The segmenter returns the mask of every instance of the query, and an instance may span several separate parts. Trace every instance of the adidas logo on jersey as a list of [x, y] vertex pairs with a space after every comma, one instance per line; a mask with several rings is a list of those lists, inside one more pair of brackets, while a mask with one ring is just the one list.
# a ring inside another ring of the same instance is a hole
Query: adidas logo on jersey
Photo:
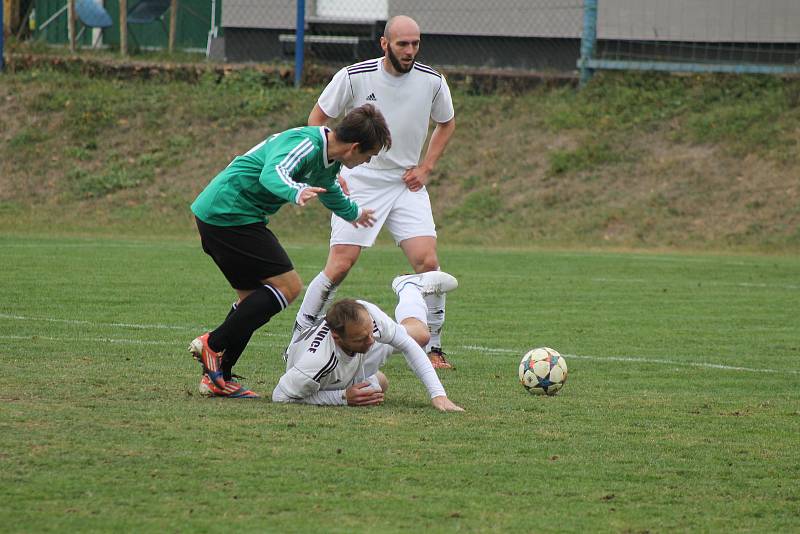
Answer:
[[370, 93], [370, 95], [366, 97], [366, 101], [377, 101], [377, 99], [374, 93]]

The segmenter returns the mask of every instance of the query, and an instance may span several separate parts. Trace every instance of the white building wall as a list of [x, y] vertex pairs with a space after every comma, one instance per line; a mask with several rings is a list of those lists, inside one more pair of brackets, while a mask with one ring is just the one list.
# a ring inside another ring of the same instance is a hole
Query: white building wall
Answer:
[[598, 39], [624, 39], [674, 41], [733, 42], [800, 42], [800, 0], [598, 0]]
[[[800, 0], [598, 0], [598, 38], [674, 41], [735, 42], [800, 42]], [[306, 18], [322, 19], [377, 20], [398, 14], [406, 14], [418, 20], [424, 33], [459, 35], [564, 38], [579, 38], [582, 32], [583, 18], [582, 0], [307, 0], [306, 5]], [[291, 29], [295, 26], [296, 0], [222, 0], [222, 23], [223, 27]]]

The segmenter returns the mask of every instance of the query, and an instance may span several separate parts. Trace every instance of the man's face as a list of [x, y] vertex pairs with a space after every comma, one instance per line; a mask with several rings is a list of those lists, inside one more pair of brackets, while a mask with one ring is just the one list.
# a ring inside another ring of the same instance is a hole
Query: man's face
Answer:
[[339, 336], [336, 332], [333, 332], [334, 340], [341, 349], [349, 353], [365, 353], [375, 342], [373, 335], [373, 322], [368, 314], [365, 312], [361, 314], [361, 320], [357, 322], [352, 322], [345, 325], [345, 332], [343, 336]]
[[353, 168], [359, 165], [369, 162], [371, 158], [378, 154], [380, 152], [380, 148], [376, 148], [368, 151], [362, 152], [359, 144], [355, 143], [347, 153], [342, 158], [342, 164], [348, 168]]
[[399, 73], [407, 73], [413, 68], [416, 57], [419, 51], [420, 37], [419, 33], [407, 32], [392, 36], [391, 41], [384, 38], [381, 39], [383, 48], [394, 69]]

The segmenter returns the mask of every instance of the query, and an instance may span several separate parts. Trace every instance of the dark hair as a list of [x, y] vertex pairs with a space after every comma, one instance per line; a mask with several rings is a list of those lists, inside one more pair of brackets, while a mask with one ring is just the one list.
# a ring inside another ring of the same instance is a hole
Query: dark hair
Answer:
[[365, 307], [352, 299], [342, 299], [333, 304], [326, 314], [325, 321], [332, 331], [341, 336], [345, 335], [346, 324], [361, 321], [364, 313], [368, 313]]
[[373, 150], [379, 147], [384, 147], [388, 150], [391, 146], [391, 135], [384, 117], [380, 111], [371, 104], [366, 104], [350, 111], [334, 130], [336, 138], [344, 143], [359, 143], [361, 153]]

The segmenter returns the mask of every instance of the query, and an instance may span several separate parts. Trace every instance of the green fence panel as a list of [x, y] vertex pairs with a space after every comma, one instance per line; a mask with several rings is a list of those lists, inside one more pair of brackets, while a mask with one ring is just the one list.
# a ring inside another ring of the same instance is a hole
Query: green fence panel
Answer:
[[[176, 48], [205, 51], [211, 22], [211, 0], [179, 0], [178, 18], [176, 28]], [[38, 37], [52, 44], [68, 44], [67, 16], [65, 8], [66, 0], [35, 0], [35, 15]], [[170, 13], [169, 9], [161, 21], [145, 24], [129, 24], [129, 48], [134, 50], [136, 46], [147, 49], [167, 47]], [[112, 27], [104, 31], [102, 43], [114, 47], [119, 47], [119, 0], [109, 0], [103, 4], [114, 22]], [[91, 30], [87, 28], [79, 42], [80, 46], [91, 46]], [[218, 25], [221, 18], [221, 1], [216, 2], [216, 18]], [[58, 13], [57, 17], [51, 20], [43, 30], [37, 29]], [[129, 9], [136, 4], [136, 0], [129, 0], [128, 5]], [[82, 27], [81, 22], [76, 21], [77, 32]]]

